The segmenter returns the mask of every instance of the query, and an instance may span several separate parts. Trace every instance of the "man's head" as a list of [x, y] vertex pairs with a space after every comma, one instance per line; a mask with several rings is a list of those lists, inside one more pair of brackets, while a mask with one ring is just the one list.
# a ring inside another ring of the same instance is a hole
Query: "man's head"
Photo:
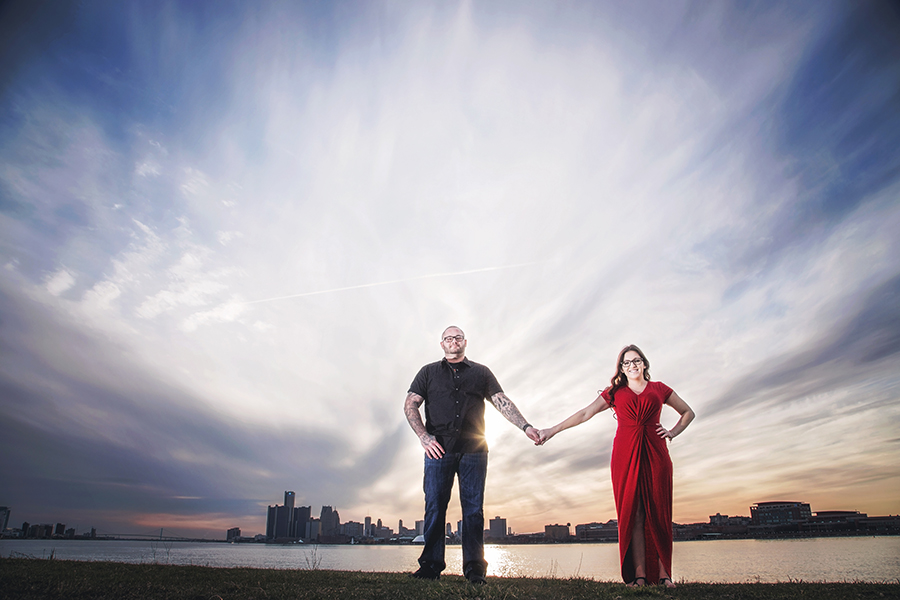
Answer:
[[460, 362], [465, 356], [465, 352], [467, 341], [463, 332], [459, 327], [453, 326], [449, 326], [444, 330], [440, 344], [447, 359], [452, 362]]

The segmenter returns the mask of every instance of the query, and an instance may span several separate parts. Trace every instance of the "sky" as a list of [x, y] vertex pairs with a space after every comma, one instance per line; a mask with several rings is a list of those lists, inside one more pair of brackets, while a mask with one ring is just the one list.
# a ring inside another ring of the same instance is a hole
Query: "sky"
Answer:
[[[706, 522], [711, 514], [747, 515], [753, 502], [796, 499], [816, 510], [858, 510], [873, 515], [900, 514], [900, 50], [900, 12], [889, 2], [219, 2], [15, 2], [0, 7], [0, 505], [11, 507], [10, 525], [49, 522], [106, 533], [152, 533], [219, 538], [232, 526], [249, 535], [265, 531], [265, 509], [295, 490], [298, 505], [335, 506], [343, 520], [381, 519], [391, 528], [423, 518], [422, 449], [402, 413], [404, 398], [419, 367], [442, 357], [438, 339], [449, 324], [466, 331], [469, 359], [488, 365], [530, 423], [546, 428], [590, 403], [614, 374], [618, 350], [637, 343], [650, 359], [652, 377], [673, 387], [696, 412], [695, 422], [669, 446], [675, 467], [674, 521]], [[545, 524], [603, 522], [616, 517], [608, 466], [616, 423], [610, 411], [537, 447], [488, 405], [489, 468], [485, 517], [502, 516], [516, 533], [542, 531]], [[671, 428], [678, 414], [666, 407], [661, 421]], [[448, 519], [460, 518], [455, 498]]]

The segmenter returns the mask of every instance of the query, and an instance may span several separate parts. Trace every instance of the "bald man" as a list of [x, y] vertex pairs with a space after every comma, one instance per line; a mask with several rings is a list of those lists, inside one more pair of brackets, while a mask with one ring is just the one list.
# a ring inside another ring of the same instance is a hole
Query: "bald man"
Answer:
[[[484, 411], [486, 397], [502, 415], [535, 442], [539, 442], [539, 432], [527, 422], [513, 402], [506, 396], [492, 372], [485, 366], [469, 360], [465, 355], [467, 341], [460, 327], [450, 326], [443, 331], [440, 343], [445, 358], [421, 368], [410, 386], [404, 409], [408, 421], [424, 449], [425, 546], [419, 559], [419, 569], [411, 575], [416, 578], [438, 580], [445, 567], [445, 525], [447, 508], [455, 477], [459, 478], [459, 490], [463, 521], [462, 532], [463, 574], [470, 583], [485, 584], [486, 566], [483, 543], [484, 517], [483, 509], [488, 447], [485, 438]], [[424, 404], [425, 410], [424, 424], [419, 409]]]

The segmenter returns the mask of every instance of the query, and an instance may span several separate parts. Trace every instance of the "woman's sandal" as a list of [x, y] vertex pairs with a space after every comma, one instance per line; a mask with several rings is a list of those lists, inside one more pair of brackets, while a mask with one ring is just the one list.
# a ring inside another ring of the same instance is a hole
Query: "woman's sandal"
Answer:
[[[645, 577], [639, 576], [634, 579], [630, 582], [626, 584], [628, 588], [629, 587], [642, 587], [647, 585], [647, 581]], [[640, 584], [638, 584], [638, 580], [642, 580], [644, 582]]]
[[668, 577], [664, 577], [659, 580], [659, 585], [664, 585], [668, 588], [672, 588], [676, 587], [673, 581]]

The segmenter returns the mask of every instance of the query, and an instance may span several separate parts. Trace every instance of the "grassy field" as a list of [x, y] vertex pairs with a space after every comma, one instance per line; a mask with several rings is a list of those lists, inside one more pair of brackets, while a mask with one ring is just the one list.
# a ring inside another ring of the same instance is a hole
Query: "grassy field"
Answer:
[[900, 598], [900, 584], [854, 583], [826, 583], [728, 584], [685, 583], [673, 590], [656, 587], [629, 589], [620, 583], [600, 582], [585, 579], [489, 578], [486, 586], [473, 586], [459, 576], [445, 576], [438, 582], [414, 580], [401, 573], [374, 573], [313, 570], [279, 570], [91, 562], [10, 558], [0, 558], [0, 599], [141, 599], [145, 600], [316, 599], [346, 600], [367, 599], [386, 599], [560, 600], [564, 599], [619, 600], [630, 598], [661, 598], [763, 600], [803, 598], [812, 600]]

